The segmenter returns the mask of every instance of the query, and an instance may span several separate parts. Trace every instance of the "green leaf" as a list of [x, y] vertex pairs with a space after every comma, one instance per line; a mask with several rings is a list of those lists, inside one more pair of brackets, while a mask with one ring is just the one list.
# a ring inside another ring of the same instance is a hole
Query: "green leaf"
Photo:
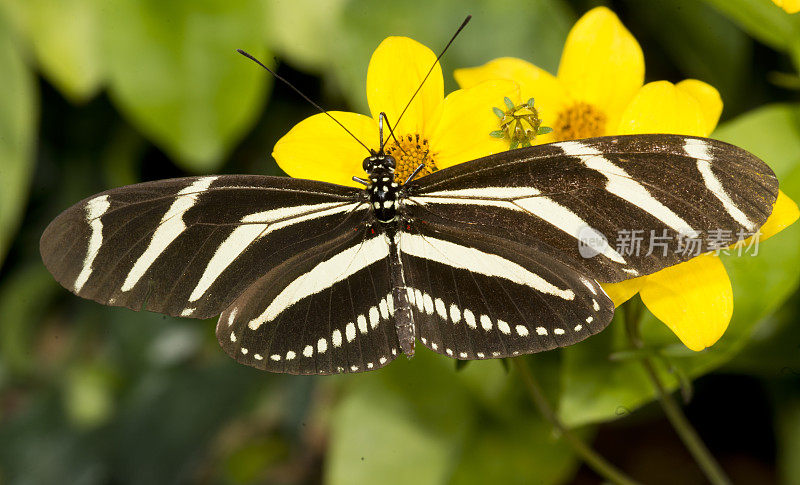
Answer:
[[22, 2], [3, 0], [11, 10], [31, 45], [44, 74], [68, 99], [75, 103], [82, 103], [96, 94], [104, 80], [102, 24], [103, 0], [33, 0]]
[[705, 0], [705, 2], [730, 18], [751, 35], [760, 41], [775, 49], [782, 50], [787, 50], [792, 39], [796, 38], [800, 30], [800, 18], [788, 14], [769, 0]]
[[0, 360], [12, 373], [19, 374], [32, 372], [38, 366], [33, 349], [33, 335], [36, 329], [32, 322], [40, 322], [48, 308], [47, 302], [61, 289], [41, 263], [37, 262], [20, 269], [7, 275], [0, 286], [0, 313], [2, 320], [0, 327]]
[[[748, 150], [768, 163], [783, 184], [783, 177], [787, 176], [800, 165], [800, 104], [772, 104], [758, 108], [722, 125], [713, 133], [712, 137], [740, 146]], [[800, 194], [792, 194], [795, 200], [800, 199]]]
[[408, 36], [422, 43], [438, 54], [458, 27], [466, 12], [478, 13], [455, 41], [442, 60], [446, 93], [458, 88], [452, 77], [452, 69], [479, 65], [500, 56], [513, 56], [528, 60], [551, 72], [555, 72], [567, 34], [575, 18], [567, 4], [561, 0], [536, 0], [521, 2], [498, 2], [491, 0], [445, 0], [434, 2], [426, 0], [411, 0], [403, 2], [388, 2], [380, 0], [353, 0], [348, 2], [342, 17], [341, 31], [329, 43], [328, 55], [336, 61], [329, 68], [353, 107], [360, 112], [368, 112], [365, 93], [367, 65], [373, 51], [383, 39], [390, 35]]
[[[469, 435], [465, 437], [459, 462], [450, 482], [457, 484], [500, 483], [506, 484], [523, 483], [566, 483], [577, 467], [578, 463], [571, 449], [554, 431], [551, 424], [545, 421], [537, 409], [531, 405], [530, 398], [525, 391], [525, 385], [516, 370], [509, 372], [503, 364], [513, 359], [503, 359], [499, 361], [475, 361], [468, 371], [460, 373], [458, 377], [481, 405], [479, 419]], [[515, 359], [524, 359], [538, 380], [547, 399], [555, 403], [559, 391], [558, 371], [561, 364], [560, 353], [555, 351], [531, 356], [522, 356]], [[589, 429], [578, 432], [579, 436], [589, 436], [593, 431]]]
[[543, 485], [566, 483], [577, 467], [578, 463], [568, 446], [554, 435], [549, 424], [543, 421], [534, 410], [528, 410], [527, 415], [518, 412], [511, 420], [499, 423], [490, 421], [479, 427], [468, 440], [461, 461], [450, 482], [457, 485], [480, 485], [489, 483], [510, 484], [527, 484], [534, 483]]
[[326, 464], [326, 483], [333, 485], [345, 484], [350, 485], [381, 483], [386, 484], [439, 484], [445, 482], [458, 455], [460, 445], [471, 426], [472, 416], [468, 395], [455, 379], [452, 361], [419, 348], [413, 360], [399, 359], [381, 371], [354, 376], [342, 399], [332, 412], [330, 446]]
[[79, 428], [85, 429], [98, 427], [108, 421], [112, 414], [114, 405], [112, 394], [112, 385], [113, 375], [108, 368], [98, 363], [75, 365], [67, 374], [65, 383], [65, 406], [67, 415], [72, 424]]
[[789, 484], [800, 483], [800, 462], [797, 458], [800, 454], [800, 397], [795, 394], [789, 398], [784, 397], [780, 400], [776, 400], [780, 405], [775, 427], [777, 442], [778, 460], [778, 470], [781, 478], [780, 483]]
[[340, 56], [347, 54], [342, 51], [335, 58], [331, 57], [332, 40], [340, 30], [341, 14], [348, 0], [326, 0], [324, 8], [319, 8], [319, 0], [273, 0], [266, 3], [267, 10], [266, 21], [267, 43], [284, 59], [303, 70], [321, 72], [327, 69], [331, 64], [339, 61]]
[[2, 66], [2, 89], [0, 89], [0, 188], [0, 257], [0, 266], [5, 257], [18, 226], [22, 212], [26, 206], [30, 181], [34, 166], [34, 140], [38, 116], [38, 95], [33, 77], [22, 59], [17, 41], [12, 37], [9, 26], [4, 17], [0, 16], [0, 66]]
[[166, 2], [156, 1], [121, 0], [106, 10], [108, 15], [106, 33], [111, 97], [120, 110], [145, 134], [186, 169], [197, 172], [217, 170], [230, 149], [250, 127], [261, 110], [270, 76], [257, 66], [235, 52], [235, 48], [242, 48], [257, 56], [268, 59], [262, 44], [262, 28], [264, 16], [261, 2], [254, 0], [231, 2], [224, 0], [179, 0]]
[[[800, 264], [800, 225], [796, 224], [761, 244], [758, 256], [722, 256], [732, 282], [735, 303], [732, 321], [722, 338], [712, 347], [702, 352], [670, 352], [667, 359], [676, 372], [671, 372], [660, 359], [657, 366], [661, 377], [671, 391], [679, 386], [678, 376], [682, 374], [693, 378], [711, 371], [724, 364], [741, 351], [763, 320], [777, 309], [797, 289], [800, 278], [796, 269]], [[629, 349], [621, 319], [615, 319], [608, 329], [586, 341], [564, 350], [563, 389], [559, 409], [560, 417], [570, 426], [605, 421], [626, 414], [654, 398], [653, 386], [646, 379], [639, 363], [635, 361], [610, 361], [611, 354]], [[713, 136], [747, 149], [763, 159], [776, 171], [784, 191], [795, 200], [800, 199], [800, 105], [772, 105], [748, 113], [720, 127]], [[666, 326], [647, 313], [642, 322], [643, 339], [649, 347], [667, 349], [679, 343]]]
[[663, 47], [673, 64], [680, 68], [685, 76], [702, 80], [712, 85], [719, 90], [728, 110], [738, 111], [737, 104], [747, 97], [744, 91], [752, 69], [752, 40], [728, 19], [708, 5], [694, 0], [673, 0], [669, 2], [642, 2], [629, 0], [626, 4], [631, 10], [632, 18], [641, 22]]

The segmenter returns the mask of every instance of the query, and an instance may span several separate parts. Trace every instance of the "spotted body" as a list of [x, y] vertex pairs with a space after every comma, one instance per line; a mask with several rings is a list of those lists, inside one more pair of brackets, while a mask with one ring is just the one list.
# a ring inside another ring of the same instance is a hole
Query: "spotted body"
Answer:
[[365, 159], [363, 165], [365, 170], [369, 175], [369, 182], [366, 188], [371, 206], [377, 220], [382, 223], [386, 224], [394, 222], [397, 217], [397, 213], [400, 188], [394, 179], [395, 167], [395, 159], [388, 155], [374, 155]]

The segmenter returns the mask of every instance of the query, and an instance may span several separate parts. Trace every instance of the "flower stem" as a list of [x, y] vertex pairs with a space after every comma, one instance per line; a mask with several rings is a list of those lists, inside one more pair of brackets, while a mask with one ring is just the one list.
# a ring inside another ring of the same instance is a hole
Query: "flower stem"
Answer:
[[565, 440], [577, 455], [581, 457], [585, 463], [599, 475], [609, 481], [619, 485], [639, 485], [636, 481], [627, 476], [592, 449], [560, 421], [555, 412], [548, 402], [538, 381], [523, 357], [511, 359], [522, 379], [533, 402], [542, 415]]
[[[640, 361], [648, 377], [655, 389], [661, 406], [674, 429], [708, 480], [715, 485], [727, 485], [732, 483], [722, 468], [710, 452], [683, 412], [681, 408], [671, 393], [667, 391], [658, 374], [649, 351], [642, 356]], [[646, 350], [639, 331], [642, 312], [642, 308], [639, 300], [632, 300], [625, 305], [625, 322], [631, 344], [637, 349]]]

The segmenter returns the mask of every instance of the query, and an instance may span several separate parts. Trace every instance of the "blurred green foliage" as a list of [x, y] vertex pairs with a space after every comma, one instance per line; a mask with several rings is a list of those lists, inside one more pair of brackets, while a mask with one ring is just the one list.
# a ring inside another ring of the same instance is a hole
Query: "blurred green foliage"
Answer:
[[[597, 483], [529, 402], [517, 374], [494, 361], [473, 362], [457, 371], [452, 361], [421, 348], [413, 360], [400, 359], [384, 370], [351, 376], [307, 377], [269, 375], [236, 364], [218, 349], [211, 321], [196, 321], [106, 307], [77, 299], [54, 283], [38, 258], [38, 238], [48, 221], [71, 203], [108, 187], [189, 173], [281, 173], [268, 155], [275, 140], [314, 110], [233, 51], [239, 47], [267, 60], [276, 55], [278, 69], [324, 106], [365, 112], [366, 67], [373, 49], [387, 35], [409, 35], [437, 51], [468, 12], [475, 18], [443, 60], [447, 91], [455, 88], [452, 69], [516, 55], [554, 72], [569, 28], [585, 10], [603, 3], [614, 9], [644, 47], [648, 80], [698, 78], [717, 86], [725, 102], [724, 121], [713, 136], [751, 150], [774, 168], [787, 195], [800, 201], [800, 15], [789, 16], [766, 0], [561, 1], [459, 0], [388, 2], [373, 0], [173, 0], [0, 0], [0, 362], [0, 483], [489, 483]], [[686, 350], [661, 323], [646, 315], [643, 338], [662, 355], [658, 370], [672, 390], [693, 380], [705, 402], [691, 402], [688, 413], [733, 476], [800, 484], [800, 296], [800, 226], [794, 226], [763, 244], [758, 257], [724, 258], [736, 296], [733, 322], [719, 344], [699, 354]], [[565, 422], [637, 478], [650, 483], [665, 479], [657, 470], [668, 470], [670, 482], [698, 481], [697, 471], [663, 450], [678, 439], [659, 430], [663, 415], [652, 404], [655, 393], [628, 349], [622, 325], [616, 320], [605, 332], [571, 348], [526, 358]], [[702, 392], [727, 373], [742, 390], [735, 402]], [[765, 434], [737, 434], [737, 419], [756, 423]]]

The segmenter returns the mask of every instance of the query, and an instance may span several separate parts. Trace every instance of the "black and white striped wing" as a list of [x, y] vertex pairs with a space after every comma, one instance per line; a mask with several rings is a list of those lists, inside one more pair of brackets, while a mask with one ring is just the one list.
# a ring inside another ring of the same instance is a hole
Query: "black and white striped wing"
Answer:
[[[597, 138], [548, 144], [505, 152], [444, 169], [415, 181], [409, 186], [404, 208], [405, 217], [413, 221], [437, 217], [445, 221], [447, 238], [478, 233], [497, 236], [523, 244], [539, 259], [542, 254], [561, 261], [598, 281], [613, 282], [651, 273], [688, 259], [701, 252], [719, 248], [720, 234], [736, 238], [737, 234], [753, 233], [767, 220], [778, 192], [778, 182], [770, 168], [755, 156], [737, 147], [710, 139], [673, 135], [634, 135]], [[640, 237], [640, 248], [633, 242]]]
[[371, 213], [356, 189], [319, 182], [278, 177], [236, 175], [183, 178], [144, 183], [113, 189], [81, 201], [59, 215], [46, 229], [41, 239], [40, 250], [44, 263], [59, 283], [79, 296], [105, 304], [181, 316], [205, 318], [217, 315], [268, 272], [298, 254], [304, 253], [342, 235], [362, 230]]
[[452, 232], [448, 222], [436, 217], [410, 224], [397, 240], [404, 268], [408, 297], [412, 307], [417, 336], [422, 343], [433, 351], [458, 359], [477, 359], [507, 357], [543, 351], [576, 343], [604, 329], [613, 317], [614, 306], [597, 282], [547, 254], [538, 254], [517, 243], [482, 233]]
[[286, 260], [252, 285], [223, 312], [217, 325], [217, 336], [224, 350], [238, 361], [264, 370], [297, 374], [323, 374], [361, 372], [380, 368], [392, 361], [400, 351], [394, 323], [394, 307], [389, 276], [389, 245], [384, 234], [368, 226], [355, 231], [350, 231]]

